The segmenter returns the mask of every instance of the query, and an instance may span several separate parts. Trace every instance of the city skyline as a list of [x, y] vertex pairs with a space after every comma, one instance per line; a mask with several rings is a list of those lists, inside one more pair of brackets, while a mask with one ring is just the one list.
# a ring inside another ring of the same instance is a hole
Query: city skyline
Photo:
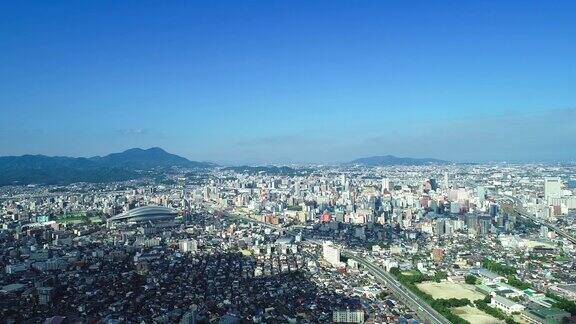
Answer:
[[[192, 323], [196, 322], [261, 323], [457, 323], [573, 323], [576, 319], [576, 208], [575, 165], [475, 164], [431, 164], [416, 166], [359, 167], [354, 166], [289, 168], [199, 168], [173, 156], [165, 168], [116, 155], [97, 159], [90, 168], [107, 165], [107, 161], [138, 168], [126, 171], [129, 178], [113, 179], [107, 176], [63, 182], [74, 168], [88, 161], [73, 161], [63, 168], [57, 166], [59, 181], [47, 181], [0, 183], [0, 252], [6, 264], [0, 273], [1, 317], [9, 323], [34, 322], [89, 323], [105, 321]], [[132, 151], [130, 156], [143, 158], [141, 150]], [[161, 150], [149, 151], [157, 158]]]
[[2, 323], [88, 324], [93, 323], [260, 323], [551, 324], [576, 323], [576, 1], [383, 1], [379, 0], [251, 1], [30, 1], [0, 1], [0, 261], [0, 317]]
[[531, 2], [433, 4], [422, 2], [391, 3], [365, 2], [360, 7], [344, 1], [330, 2], [308, 2], [205, 3], [201, 2], [161, 4], [73, 3], [53, 5], [37, 2], [2, 4], [4, 44], [0, 68], [2, 127], [0, 131], [0, 156], [30, 154], [77, 156], [103, 155], [134, 147], [160, 147], [191, 159], [226, 164], [304, 163], [336, 163], [374, 155], [387, 155], [436, 158], [459, 162], [509, 161], [575, 161], [576, 129], [573, 125], [576, 97], [572, 88], [576, 81], [574, 36], [576, 24], [571, 17], [575, 4], [568, 1], [551, 4]]

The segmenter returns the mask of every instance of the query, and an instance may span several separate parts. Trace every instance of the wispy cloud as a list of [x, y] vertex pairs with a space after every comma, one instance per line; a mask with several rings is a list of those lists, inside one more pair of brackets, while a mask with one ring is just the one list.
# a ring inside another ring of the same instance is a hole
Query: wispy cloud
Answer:
[[125, 129], [120, 129], [116, 131], [118, 133], [116, 134], [127, 135], [141, 135], [150, 133], [150, 131], [149, 129], [141, 128], [127, 128]]

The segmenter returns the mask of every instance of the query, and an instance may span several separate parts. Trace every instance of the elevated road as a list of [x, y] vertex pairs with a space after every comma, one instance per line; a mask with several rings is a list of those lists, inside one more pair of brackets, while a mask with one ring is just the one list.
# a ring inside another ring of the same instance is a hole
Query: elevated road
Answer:
[[513, 204], [513, 209], [521, 216], [531, 220], [538, 224], [539, 223], [546, 226], [555, 232], [560, 236], [566, 239], [572, 243], [576, 245], [576, 238], [572, 235], [556, 226], [541, 219], [536, 218], [535, 216], [528, 213], [524, 208], [522, 203], [519, 198], [511, 196], [505, 196], [499, 200], [507, 200]]
[[367, 270], [374, 275], [376, 279], [387, 286], [394, 294], [398, 298], [412, 310], [426, 323], [436, 323], [447, 324], [452, 323], [423, 300], [401, 284], [395, 277], [376, 264], [350, 251], [343, 251], [342, 255], [355, 260]]

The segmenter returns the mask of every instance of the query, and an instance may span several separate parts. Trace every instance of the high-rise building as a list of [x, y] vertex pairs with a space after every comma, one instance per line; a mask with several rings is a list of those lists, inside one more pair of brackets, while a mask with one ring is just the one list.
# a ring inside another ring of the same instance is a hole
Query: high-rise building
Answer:
[[544, 179], [544, 189], [545, 199], [548, 200], [552, 198], [558, 198], [561, 196], [562, 190], [562, 183], [560, 178], [558, 177], [549, 177]]
[[340, 264], [340, 250], [336, 247], [335, 247], [331, 242], [327, 241], [323, 243], [323, 259], [325, 260], [334, 266], [336, 266]]
[[438, 184], [436, 180], [437, 179], [432, 178], [428, 180], [429, 185], [430, 183], [431, 190], [437, 191], [438, 189]]
[[492, 218], [488, 215], [483, 215], [478, 218], [478, 232], [477, 230], [478, 235], [483, 236], [488, 235], [490, 232], [492, 224]]
[[479, 186], [475, 189], [477, 190], [477, 195], [479, 203], [482, 204], [486, 198], [486, 188], [483, 186]]
[[445, 230], [445, 235], [450, 236], [452, 236], [454, 233], [454, 229], [453, 222], [450, 220], [449, 220], [445, 222], [445, 227], [444, 232]]
[[390, 190], [390, 180], [387, 178], [383, 178], [382, 181], [382, 192], [387, 191], [389, 192]]
[[492, 217], [496, 217], [494, 216], [498, 215], [499, 209], [499, 205], [495, 204], [491, 204], [489, 208], [489, 215]]
[[476, 230], [478, 222], [478, 218], [476, 214], [466, 214], [465, 217], [466, 226], [470, 229], [472, 229]]
[[186, 253], [190, 252], [191, 253], [195, 253], [197, 250], [197, 241], [195, 240], [183, 240], [179, 242], [179, 247], [181, 252]]
[[540, 237], [545, 238], [549, 237], [548, 236], [549, 230], [547, 226], [543, 225], [540, 228]]
[[437, 236], [442, 236], [446, 234], [445, 227], [446, 221], [443, 219], [438, 219], [435, 224], [435, 232]]
[[365, 319], [364, 318], [364, 313], [362, 310], [352, 311], [349, 309], [341, 311], [334, 311], [333, 314], [333, 322], [336, 323], [364, 323]]

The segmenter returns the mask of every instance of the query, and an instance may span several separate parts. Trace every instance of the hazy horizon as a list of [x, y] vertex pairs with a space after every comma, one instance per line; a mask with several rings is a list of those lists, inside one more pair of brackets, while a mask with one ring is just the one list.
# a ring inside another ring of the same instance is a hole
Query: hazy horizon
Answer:
[[[328, 166], [345, 164], [353, 161], [357, 159], [378, 157], [385, 156], [392, 156], [398, 158], [433, 159], [442, 160], [444, 159], [428, 156], [406, 156], [387, 153], [360, 156], [346, 160], [330, 161], [311, 161], [307, 162], [291, 161], [232, 161], [220, 160], [222, 161], [195, 159], [182, 155], [177, 152], [168, 151], [161, 147], [131, 147], [108, 153], [93, 155], [78, 156], [68, 155], [52, 155], [28, 153], [20, 155], [12, 155], [0, 156], [1, 157], [36, 155], [51, 157], [89, 158], [102, 157], [110, 154], [119, 153], [133, 149], [139, 149], [146, 150], [154, 148], [160, 148], [168, 153], [184, 157], [192, 161], [215, 163], [221, 166], [259, 165], [292, 165], [296, 166], [317, 165], [324, 165]], [[480, 164], [505, 163], [516, 164], [545, 163], [575, 163], [575, 160], [558, 160], [552, 159], [546, 160], [478, 160], [474, 161], [452, 160], [443, 160], [447, 162], [458, 164], [476, 163]]]

